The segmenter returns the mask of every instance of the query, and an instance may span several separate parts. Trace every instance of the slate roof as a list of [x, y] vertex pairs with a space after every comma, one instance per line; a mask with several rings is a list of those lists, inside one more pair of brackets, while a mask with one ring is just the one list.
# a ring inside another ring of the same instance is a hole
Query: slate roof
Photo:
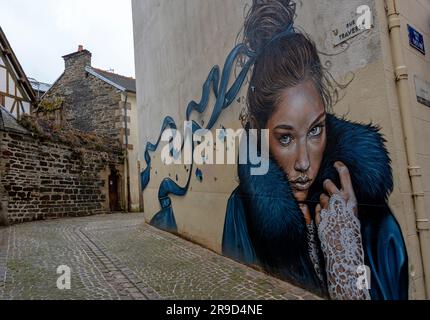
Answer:
[[37, 91], [42, 92], [46, 92], [50, 89], [52, 85], [45, 83], [39, 82], [36, 80], [32, 78], [29, 78], [30, 83], [32, 87], [35, 92]]
[[106, 71], [97, 68], [91, 67], [87, 67], [90, 68], [94, 72], [104, 78], [114, 83], [123, 88], [127, 91], [131, 92], [136, 93], [136, 81], [134, 78], [130, 77], [123, 76], [118, 74]]
[[0, 106], [0, 131], [10, 131], [22, 133], [28, 133], [28, 131], [19, 124], [13, 115], [8, 112], [3, 106]]

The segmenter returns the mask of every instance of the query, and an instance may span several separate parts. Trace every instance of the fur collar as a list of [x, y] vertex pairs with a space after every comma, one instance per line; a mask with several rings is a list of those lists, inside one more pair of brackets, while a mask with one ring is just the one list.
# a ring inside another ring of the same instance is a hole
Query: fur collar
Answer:
[[[391, 163], [385, 144], [386, 141], [380, 133], [380, 128], [371, 124], [366, 125], [345, 120], [329, 114], [327, 120], [327, 146], [319, 173], [310, 191], [310, 200], [314, 201], [318, 200], [320, 195], [323, 191], [323, 183], [326, 179], [330, 179], [339, 185], [338, 173], [333, 166], [336, 161], [342, 161], [349, 168], [356, 196], [360, 205], [375, 204], [381, 204], [386, 202], [393, 189], [393, 183]], [[265, 176], [250, 176], [250, 165], [239, 165], [240, 190], [251, 200], [255, 200], [256, 210], [272, 212], [277, 208], [288, 209], [295, 208], [293, 195], [288, 181], [284, 173], [274, 160], [270, 158], [269, 171]], [[272, 201], [260, 201], [263, 199]]]
[[330, 179], [339, 185], [339, 179], [337, 171], [333, 168], [333, 164], [337, 161], [342, 161], [349, 168], [352, 181], [358, 202], [361, 205], [385, 203], [393, 190], [393, 183], [391, 163], [387, 150], [385, 146], [386, 141], [379, 132], [380, 128], [371, 124], [367, 125], [352, 122], [330, 115], [327, 120], [328, 136], [327, 146], [319, 174], [310, 193], [314, 197], [319, 197], [322, 191], [322, 184], [326, 179]]

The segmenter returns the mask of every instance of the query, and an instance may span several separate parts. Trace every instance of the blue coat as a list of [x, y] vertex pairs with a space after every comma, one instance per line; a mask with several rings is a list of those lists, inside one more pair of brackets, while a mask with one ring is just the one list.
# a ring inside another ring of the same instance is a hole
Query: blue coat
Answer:
[[[323, 190], [323, 181], [330, 179], [340, 186], [338, 175], [333, 166], [334, 162], [343, 161], [349, 169], [359, 205], [358, 211], [361, 223], [365, 261], [371, 272], [371, 295], [373, 300], [408, 300], [408, 259], [405, 245], [401, 230], [386, 201], [393, 189], [391, 162], [385, 147], [385, 141], [376, 126], [354, 123], [329, 115], [327, 119], [327, 146], [318, 176], [309, 193], [309, 204], [312, 214]], [[243, 263], [260, 266], [272, 274], [323, 296], [327, 296], [327, 289], [318, 279], [308, 254], [305, 222], [285, 175], [275, 161], [271, 159], [268, 174], [261, 176], [250, 176], [250, 165], [239, 165], [240, 186], [233, 192], [228, 203], [223, 238], [223, 254]], [[320, 252], [320, 263], [324, 267], [324, 260]]]

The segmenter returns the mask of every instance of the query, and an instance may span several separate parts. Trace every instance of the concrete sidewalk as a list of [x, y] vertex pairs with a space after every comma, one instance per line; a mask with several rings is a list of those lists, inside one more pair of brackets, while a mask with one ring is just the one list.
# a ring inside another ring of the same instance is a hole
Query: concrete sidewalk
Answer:
[[[115, 214], [109, 215], [35, 222], [0, 229], [0, 299], [134, 299], [236, 299], [240, 300], [257, 299], [319, 299], [312, 294], [242, 265], [168, 233], [163, 232], [145, 224], [143, 214]], [[57, 268], [63, 265], [71, 268], [71, 290], [61, 290], [57, 289]]]

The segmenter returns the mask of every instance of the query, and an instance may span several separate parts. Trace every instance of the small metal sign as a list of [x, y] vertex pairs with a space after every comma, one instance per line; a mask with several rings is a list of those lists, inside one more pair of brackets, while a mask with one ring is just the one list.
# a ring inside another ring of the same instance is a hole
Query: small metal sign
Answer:
[[430, 83], [426, 82], [427, 81], [422, 80], [416, 76], [415, 77], [415, 82], [417, 101], [420, 103], [429, 107], [430, 107]]
[[424, 39], [423, 35], [411, 26], [409, 25], [408, 24], [409, 41], [411, 46], [420, 52], [425, 55], [426, 54], [425, 50]]
[[372, 11], [370, 7], [366, 5], [361, 5], [363, 6], [358, 7], [355, 13], [351, 14], [349, 18], [344, 17], [337, 21], [332, 28], [333, 43], [335, 47], [347, 41], [368, 30], [370, 30], [374, 27], [373, 20], [373, 15]]
[[348, 41], [349, 39], [353, 38], [363, 32], [367, 30], [363, 29], [360, 29], [358, 26], [355, 18], [352, 18], [348, 20], [340, 23], [339, 23], [337, 27], [333, 28], [333, 40], [334, 46], [337, 46], [344, 42]]

